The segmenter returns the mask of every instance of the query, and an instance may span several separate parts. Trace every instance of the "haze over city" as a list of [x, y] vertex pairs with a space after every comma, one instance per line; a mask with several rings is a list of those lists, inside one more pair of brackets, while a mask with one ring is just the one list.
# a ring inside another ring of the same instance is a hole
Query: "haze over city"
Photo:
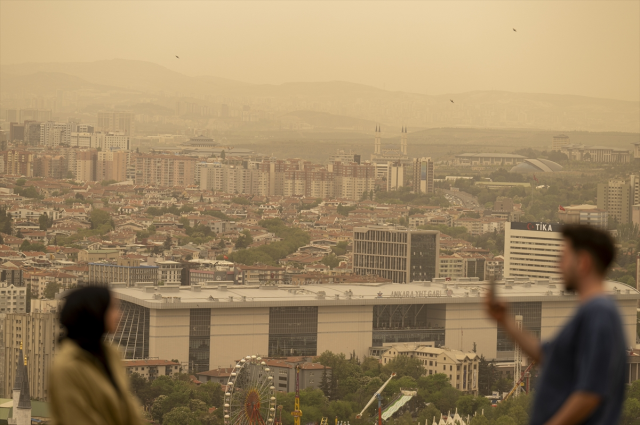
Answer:
[[[402, 2], [0, 1], [0, 424], [27, 425], [34, 423], [160, 425], [536, 425], [558, 400], [546, 401], [549, 372], [576, 394], [572, 380], [548, 371], [539, 342], [578, 343], [580, 356], [600, 352], [589, 368], [572, 358], [556, 369], [604, 382], [615, 375], [618, 392], [601, 399], [584, 390], [590, 406], [606, 404], [620, 425], [640, 424], [640, 2], [634, 1], [424, 1]], [[585, 285], [609, 299], [606, 312], [583, 313]], [[568, 338], [565, 327], [579, 319], [597, 329]]]

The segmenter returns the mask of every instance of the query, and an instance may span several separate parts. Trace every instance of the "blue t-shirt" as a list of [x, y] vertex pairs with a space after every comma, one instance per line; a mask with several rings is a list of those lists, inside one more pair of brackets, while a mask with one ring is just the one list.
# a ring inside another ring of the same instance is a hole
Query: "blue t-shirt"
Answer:
[[577, 391], [583, 391], [599, 395], [603, 399], [590, 417], [583, 422], [584, 425], [614, 425], [618, 423], [624, 399], [625, 383], [626, 348], [621, 318], [613, 300], [607, 297], [595, 297], [582, 305], [554, 340], [543, 344], [543, 366], [537, 385], [535, 398], [531, 415], [531, 425], [541, 425], [548, 421], [561, 407], [571, 394]]

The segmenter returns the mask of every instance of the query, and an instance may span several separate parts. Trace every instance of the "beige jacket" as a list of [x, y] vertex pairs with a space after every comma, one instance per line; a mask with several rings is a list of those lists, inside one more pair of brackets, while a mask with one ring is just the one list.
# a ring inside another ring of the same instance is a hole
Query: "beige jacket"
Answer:
[[142, 417], [142, 409], [134, 395], [130, 391], [130, 385], [124, 368], [117, 350], [110, 346], [105, 346], [105, 353], [115, 381], [123, 394], [119, 396], [109, 379], [98, 363], [93, 357], [74, 342], [67, 339], [62, 342], [53, 363], [50, 379], [49, 393], [50, 409], [54, 425], [142, 425], [147, 423]]

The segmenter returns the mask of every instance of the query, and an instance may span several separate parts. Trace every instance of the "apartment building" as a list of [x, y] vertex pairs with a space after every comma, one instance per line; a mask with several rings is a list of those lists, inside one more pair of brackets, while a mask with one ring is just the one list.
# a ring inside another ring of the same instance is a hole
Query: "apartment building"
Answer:
[[411, 230], [401, 226], [368, 226], [354, 228], [353, 241], [353, 272], [360, 275], [367, 275], [371, 274], [390, 279], [395, 283], [408, 283], [414, 281], [429, 281], [439, 276], [439, 231], [423, 230]]
[[427, 345], [404, 343], [406, 344], [390, 345], [386, 346], [387, 350], [382, 353], [381, 357], [381, 361], [383, 365], [388, 363], [398, 356], [406, 356], [419, 360], [425, 370], [426, 375], [441, 374], [445, 374], [448, 378], [451, 386], [467, 394], [478, 395], [478, 376], [480, 357], [476, 352], [464, 352], [457, 350], [445, 348], [437, 348]]
[[129, 164], [130, 153], [125, 151], [102, 151], [97, 153], [96, 170], [96, 181], [111, 180], [118, 182], [127, 180], [127, 168]]
[[355, 163], [347, 164], [340, 162], [334, 162], [332, 169], [334, 176], [334, 194], [336, 198], [355, 200], [361, 199], [364, 193], [372, 192], [375, 188], [376, 169], [374, 165], [368, 163], [359, 165]]
[[[89, 284], [94, 285], [106, 285], [112, 283], [125, 283], [127, 287], [134, 286], [139, 282], [149, 282], [155, 284], [158, 282], [159, 274], [159, 266], [142, 265], [140, 259], [133, 259], [119, 258], [113, 263], [105, 262], [93, 263], [89, 263]], [[167, 277], [174, 278], [172, 273], [167, 270]]]
[[76, 180], [85, 182], [88, 181], [96, 181], [96, 174], [97, 150], [83, 150], [75, 152], [75, 169], [70, 169], [74, 174]]
[[2, 365], [4, 379], [2, 387], [3, 398], [11, 398], [15, 378], [16, 364], [19, 359], [19, 353], [21, 348], [28, 359], [27, 366], [31, 398], [48, 401], [48, 385], [52, 361], [56, 352], [56, 341], [60, 334], [60, 327], [56, 319], [56, 313], [20, 313], [14, 312], [4, 316], [2, 329], [3, 347], [5, 361]]
[[559, 134], [559, 135], [552, 136], [552, 143], [551, 150], [554, 151], [559, 151], [564, 147], [570, 144], [570, 139], [567, 135], [563, 134]]
[[132, 112], [118, 111], [107, 111], [98, 113], [96, 131], [122, 133], [128, 136], [134, 136], [134, 116]]
[[161, 281], [165, 284], [171, 285], [176, 284], [181, 285], [181, 276], [182, 268], [181, 263], [173, 261], [158, 261], [155, 263], [157, 266], [158, 274], [157, 278], [159, 282]]
[[27, 288], [24, 286], [17, 286], [12, 283], [5, 281], [0, 283], [0, 313], [25, 313], [27, 308], [26, 303], [27, 294], [26, 292]]
[[598, 209], [596, 205], [576, 205], [574, 206], [567, 206], [563, 207], [564, 210], [558, 211], [558, 217], [561, 222], [567, 224], [578, 224], [589, 225], [603, 229], [607, 229], [608, 223], [608, 217], [609, 215], [607, 211], [603, 209]]
[[60, 123], [52, 121], [48, 121], [40, 124], [40, 145], [55, 147], [61, 145], [65, 145], [69, 146], [71, 142], [72, 123]]
[[434, 164], [430, 157], [414, 158], [413, 165], [413, 193], [430, 194], [435, 193], [434, 178]]
[[35, 157], [33, 153], [27, 151], [15, 150], [8, 150], [2, 152], [4, 164], [4, 173], [10, 175], [15, 175], [29, 177], [33, 177]]
[[140, 184], [157, 185], [169, 187], [194, 185], [195, 179], [195, 172], [196, 158], [184, 156], [157, 154], [135, 154], [131, 161], [135, 167], [135, 184]]
[[635, 175], [631, 175], [627, 181], [620, 179], [613, 179], [605, 183], [598, 184], [597, 189], [597, 209], [604, 210], [608, 213], [608, 216], [614, 219], [619, 223], [625, 224], [631, 222], [632, 206], [640, 203], [640, 178]]

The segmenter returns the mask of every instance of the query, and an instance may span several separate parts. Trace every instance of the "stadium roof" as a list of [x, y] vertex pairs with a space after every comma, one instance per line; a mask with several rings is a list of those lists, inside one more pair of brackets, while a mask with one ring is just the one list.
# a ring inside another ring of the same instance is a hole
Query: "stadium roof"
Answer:
[[523, 173], [547, 172], [551, 172], [560, 171], [564, 168], [562, 166], [552, 161], [544, 159], [525, 159], [525, 161], [511, 168], [510, 173], [518, 173], [525, 174]]

